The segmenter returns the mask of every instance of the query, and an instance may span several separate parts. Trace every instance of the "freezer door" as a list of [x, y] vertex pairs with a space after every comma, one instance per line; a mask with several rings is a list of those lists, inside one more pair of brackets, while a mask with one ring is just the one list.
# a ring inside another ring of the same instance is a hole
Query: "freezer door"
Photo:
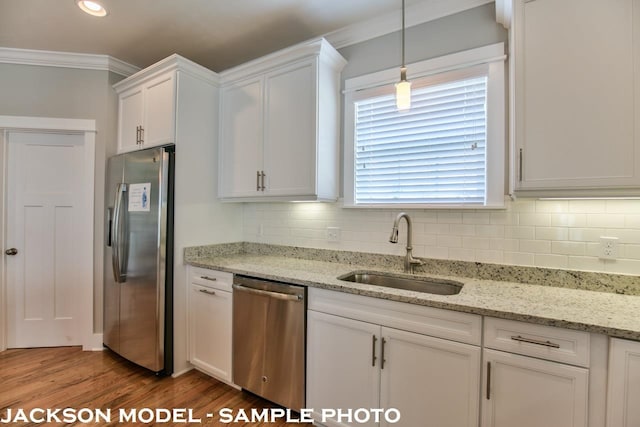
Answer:
[[126, 280], [120, 284], [120, 354], [131, 361], [154, 371], [161, 371], [164, 367], [164, 309], [166, 256], [168, 164], [168, 153], [159, 148], [130, 153], [124, 157], [124, 181], [126, 185], [126, 209], [122, 213], [125, 224], [121, 249], [126, 252], [125, 271]]
[[116, 201], [119, 196], [118, 191], [120, 184], [123, 183], [124, 160], [124, 156], [116, 156], [109, 159], [107, 169], [105, 203], [106, 208], [105, 229], [104, 273], [103, 282], [104, 283], [103, 342], [109, 348], [117, 352], [120, 350], [119, 337], [120, 288], [120, 284], [115, 281], [113, 266], [114, 248], [113, 244], [116, 239], [113, 233], [117, 227], [114, 221], [114, 217]]

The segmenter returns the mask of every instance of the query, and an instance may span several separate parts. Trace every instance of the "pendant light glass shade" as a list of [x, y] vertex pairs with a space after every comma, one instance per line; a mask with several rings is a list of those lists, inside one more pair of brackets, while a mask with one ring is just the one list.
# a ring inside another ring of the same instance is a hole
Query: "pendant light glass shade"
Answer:
[[395, 84], [396, 92], [396, 106], [398, 110], [405, 110], [410, 109], [411, 105], [411, 82], [406, 80], [406, 67], [402, 67], [401, 72], [401, 81]]
[[401, 75], [400, 82], [395, 85], [396, 91], [396, 108], [401, 111], [410, 109], [411, 103], [411, 82], [407, 81], [406, 75], [405, 56], [405, 0], [402, 0], [402, 56]]

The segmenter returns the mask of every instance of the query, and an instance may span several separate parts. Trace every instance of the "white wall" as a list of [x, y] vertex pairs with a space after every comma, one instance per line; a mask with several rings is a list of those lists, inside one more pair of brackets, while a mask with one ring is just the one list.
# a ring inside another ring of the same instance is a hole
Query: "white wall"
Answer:
[[102, 332], [103, 244], [105, 167], [106, 157], [115, 153], [116, 145], [117, 99], [111, 85], [124, 77], [107, 71], [89, 70], [9, 64], [0, 64], [0, 115], [31, 116], [96, 120], [97, 131], [96, 138], [95, 198], [94, 273], [94, 332]]
[[[550, 201], [521, 200], [507, 203], [507, 210], [410, 210], [414, 222], [414, 254], [422, 257], [556, 268], [635, 274], [640, 273], [640, 201], [607, 200], [583, 201]], [[254, 204], [244, 206], [243, 239], [249, 241], [320, 248], [403, 255], [404, 251], [404, 236], [398, 245], [388, 243], [392, 222], [399, 210], [367, 209], [343, 209], [340, 203], [318, 204]], [[495, 21], [494, 4], [486, 5], [409, 29], [406, 38], [408, 63], [498, 42], [506, 42], [507, 34]], [[341, 53], [349, 62], [342, 75], [343, 80], [352, 77], [398, 66], [400, 62], [400, 35], [395, 33], [341, 49]], [[606, 262], [598, 258], [599, 236], [620, 237], [620, 259]], [[326, 227], [341, 227], [341, 242], [329, 243], [326, 238]]]

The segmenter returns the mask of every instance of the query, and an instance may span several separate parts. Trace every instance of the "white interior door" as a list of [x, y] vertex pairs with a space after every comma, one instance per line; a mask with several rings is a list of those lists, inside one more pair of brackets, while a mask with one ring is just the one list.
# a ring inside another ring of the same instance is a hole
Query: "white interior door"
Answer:
[[8, 136], [7, 219], [7, 233], [6, 248], [16, 248], [17, 254], [6, 256], [8, 311], [7, 345], [11, 348], [79, 345], [83, 343], [82, 332], [85, 328], [82, 305], [83, 288], [93, 283], [82, 283], [79, 272], [84, 269], [75, 263], [80, 258], [81, 226], [84, 220], [83, 215], [93, 215], [84, 211], [83, 190], [84, 164], [83, 135], [44, 133], [10, 132]]

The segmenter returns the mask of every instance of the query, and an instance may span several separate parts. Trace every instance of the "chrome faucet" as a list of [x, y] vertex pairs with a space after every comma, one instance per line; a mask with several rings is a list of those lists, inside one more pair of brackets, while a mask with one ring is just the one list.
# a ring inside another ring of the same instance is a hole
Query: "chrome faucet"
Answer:
[[422, 261], [413, 257], [412, 252], [412, 223], [409, 215], [404, 212], [400, 212], [397, 216], [394, 221], [392, 231], [388, 242], [394, 243], [394, 244], [398, 242], [398, 229], [399, 223], [402, 218], [405, 218], [407, 223], [407, 235], [406, 254], [404, 262], [404, 271], [407, 273], [413, 273], [414, 267], [417, 265], [421, 265], [424, 263]]

